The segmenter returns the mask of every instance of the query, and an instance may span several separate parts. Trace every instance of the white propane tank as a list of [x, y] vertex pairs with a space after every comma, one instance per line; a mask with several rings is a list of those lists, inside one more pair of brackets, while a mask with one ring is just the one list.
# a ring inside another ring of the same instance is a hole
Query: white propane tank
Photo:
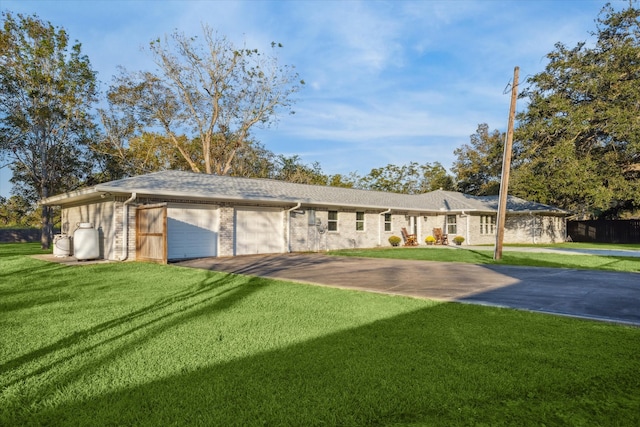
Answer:
[[74, 257], [78, 260], [87, 260], [99, 258], [99, 231], [93, 228], [93, 223], [79, 223], [77, 228], [74, 233], [73, 238]]
[[57, 234], [54, 236], [53, 245], [54, 243], [53, 252], [54, 256], [59, 257], [66, 257], [70, 256], [71, 245], [71, 241], [70, 237], [64, 234]]

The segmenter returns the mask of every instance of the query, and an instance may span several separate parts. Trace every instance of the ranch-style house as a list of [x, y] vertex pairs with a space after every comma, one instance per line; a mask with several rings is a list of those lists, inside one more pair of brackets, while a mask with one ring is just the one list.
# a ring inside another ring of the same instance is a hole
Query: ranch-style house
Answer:
[[[401, 237], [404, 228], [407, 233], [415, 235], [418, 245], [425, 245], [425, 238], [439, 228], [447, 235], [450, 245], [454, 236], [464, 236], [464, 245], [490, 244], [495, 242], [496, 220], [498, 205], [498, 196], [472, 196], [456, 192], [439, 190], [415, 195], [291, 183], [282, 181], [201, 174], [179, 171], [163, 171], [109, 182], [72, 192], [53, 196], [41, 201], [45, 205], [61, 207], [62, 233], [71, 237], [81, 224], [96, 229], [99, 243], [99, 257], [111, 260], [152, 260], [163, 262], [189, 258], [294, 252], [319, 251], [348, 248], [366, 248], [390, 246], [388, 238], [393, 235]], [[509, 196], [508, 201], [504, 243], [547, 243], [564, 241], [566, 234], [566, 210]]]

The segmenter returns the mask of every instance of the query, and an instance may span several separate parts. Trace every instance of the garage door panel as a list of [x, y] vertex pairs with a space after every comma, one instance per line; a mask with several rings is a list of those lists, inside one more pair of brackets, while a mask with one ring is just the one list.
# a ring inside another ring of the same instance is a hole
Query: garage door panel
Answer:
[[280, 253], [284, 252], [284, 234], [282, 216], [282, 210], [241, 208], [236, 209], [235, 250], [236, 255], [256, 254], [265, 253]]
[[168, 207], [167, 212], [168, 254], [168, 259], [178, 259], [217, 256], [219, 232], [219, 213], [217, 209], [206, 206], [174, 206]]

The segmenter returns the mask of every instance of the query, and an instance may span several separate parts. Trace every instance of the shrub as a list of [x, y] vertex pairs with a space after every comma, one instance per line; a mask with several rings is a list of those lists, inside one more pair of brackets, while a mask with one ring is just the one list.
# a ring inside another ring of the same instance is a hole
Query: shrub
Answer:
[[425, 238], [425, 242], [428, 244], [431, 244], [435, 243], [436, 240], [434, 236], [433, 236], [430, 235]]
[[397, 236], [393, 235], [394, 236], [390, 236], [388, 240], [389, 242], [392, 246], [396, 246], [401, 242], [401, 238]]
[[465, 240], [464, 237], [460, 236], [456, 236], [453, 238], [453, 242], [458, 245], [460, 245]]

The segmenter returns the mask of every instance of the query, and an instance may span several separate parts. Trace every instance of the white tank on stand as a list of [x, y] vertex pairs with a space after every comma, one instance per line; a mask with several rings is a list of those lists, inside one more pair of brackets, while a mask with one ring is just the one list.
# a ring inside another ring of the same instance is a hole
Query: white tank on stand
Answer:
[[53, 245], [54, 243], [53, 252], [54, 256], [59, 257], [66, 257], [70, 256], [71, 244], [71, 240], [70, 236], [63, 234], [57, 234], [54, 236]]
[[74, 257], [78, 260], [90, 260], [99, 258], [100, 253], [99, 248], [99, 231], [93, 228], [93, 223], [79, 223], [77, 228], [74, 233], [73, 238]]

